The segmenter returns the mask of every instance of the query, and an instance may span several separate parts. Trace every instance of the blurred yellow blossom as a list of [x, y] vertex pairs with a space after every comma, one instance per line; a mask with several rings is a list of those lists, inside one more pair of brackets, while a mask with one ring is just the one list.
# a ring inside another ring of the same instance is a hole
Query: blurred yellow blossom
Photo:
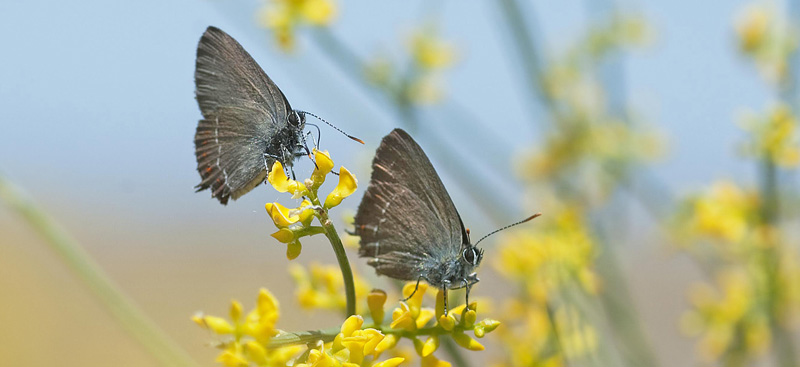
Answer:
[[776, 12], [771, 6], [764, 4], [754, 4], [745, 8], [738, 18], [735, 25], [739, 46], [744, 55], [751, 57], [766, 80], [779, 84], [783, 84], [789, 82], [790, 73], [789, 60], [797, 48], [798, 38], [796, 29], [789, 25], [789, 21], [782, 12]]
[[329, 24], [336, 15], [336, 6], [332, 0], [268, 0], [268, 2], [261, 10], [259, 14], [259, 20], [262, 26], [269, 28], [274, 32], [276, 40], [281, 48], [288, 51], [294, 47], [296, 28], [304, 24], [309, 24], [315, 26], [325, 26]]
[[740, 16], [736, 25], [736, 31], [738, 35], [741, 49], [746, 52], [754, 52], [765, 43], [771, 20], [773, 16], [770, 11], [760, 4], [758, 5], [751, 5], [745, 8], [744, 12]]
[[765, 117], [759, 117], [753, 116], [745, 120], [744, 127], [750, 134], [750, 140], [744, 145], [745, 153], [758, 159], [765, 158], [769, 159], [779, 166], [788, 167], [796, 167], [800, 161], [800, 132], [798, 132], [798, 122], [790, 107], [784, 103], [772, 108]]
[[761, 297], [752, 283], [758, 280], [744, 272], [731, 269], [722, 273], [718, 281], [721, 287], [721, 294], [705, 284], [696, 285], [693, 291], [691, 301], [694, 309], [685, 315], [681, 322], [682, 329], [688, 334], [701, 336], [698, 347], [701, 356], [707, 361], [717, 360], [721, 355], [731, 348], [733, 343], [738, 343], [736, 347], [745, 355], [750, 354], [757, 356], [766, 351], [770, 341], [768, 321], [768, 315], [762, 312], [758, 304]]
[[224, 319], [220, 317], [206, 315], [199, 313], [191, 319], [199, 325], [217, 334], [229, 336], [234, 339], [221, 343], [222, 351], [217, 358], [217, 362], [230, 367], [248, 366], [252, 362], [259, 366], [285, 366], [288, 361], [296, 357], [303, 348], [298, 346], [291, 346], [282, 348], [268, 349], [265, 346], [271, 338], [277, 335], [278, 331], [275, 327], [279, 317], [279, 303], [267, 289], [261, 289], [257, 299], [256, 307], [244, 316], [242, 305], [237, 300], [232, 301], [229, 313], [230, 321]]
[[418, 68], [425, 70], [432, 70], [445, 68], [451, 66], [455, 58], [455, 51], [453, 46], [446, 42], [438, 38], [434, 27], [425, 27], [425, 28], [415, 31], [411, 37], [409, 43], [409, 50]]
[[[568, 303], [561, 302], [563, 294], [582, 294], [594, 297], [600, 290], [599, 278], [594, 271], [594, 262], [597, 255], [597, 245], [586, 227], [584, 215], [581, 209], [561, 207], [556, 210], [548, 210], [549, 216], [534, 229], [518, 230], [502, 236], [493, 268], [510, 281], [510, 288], [519, 290], [519, 295], [506, 300], [501, 321], [509, 327], [502, 328], [499, 334], [506, 352], [505, 363], [516, 365], [531, 365], [564, 366], [566, 358], [579, 359], [594, 353], [600, 346], [598, 333], [593, 323]], [[484, 327], [493, 327], [489, 323]]]
[[[344, 289], [344, 284], [341, 273], [338, 267], [333, 265], [322, 265], [315, 263], [311, 263], [308, 268], [297, 264], [293, 264], [289, 267], [289, 271], [296, 285], [296, 296], [301, 307], [308, 309], [325, 309], [339, 311], [344, 311], [346, 304]], [[368, 287], [360, 276], [354, 274], [355, 289], [357, 298], [360, 298], [367, 293]]]
[[599, 286], [597, 277], [592, 269], [596, 254], [595, 245], [577, 209], [567, 209], [548, 217], [544, 225], [536, 226], [537, 230], [516, 231], [503, 237], [494, 265], [498, 272], [508, 278], [522, 283], [532, 299], [538, 302], [546, 302], [551, 292], [556, 291], [561, 287], [576, 281], [586, 292], [593, 294], [597, 292]]
[[687, 202], [689, 210], [681, 214], [682, 220], [686, 222], [685, 227], [682, 231], [691, 238], [700, 237], [725, 241], [732, 243], [738, 243], [744, 239], [748, 231], [758, 218], [756, 212], [759, 202], [757, 196], [743, 190], [730, 181], [721, 181], [712, 185], [707, 194], [692, 198]]
[[408, 68], [399, 67], [386, 56], [382, 55], [375, 56], [372, 61], [366, 63], [364, 72], [366, 80], [386, 92], [400, 104], [433, 104], [442, 100], [445, 94], [441, 86], [441, 72], [455, 62], [455, 48], [438, 37], [435, 27], [428, 25], [414, 31], [407, 42], [408, 60]]

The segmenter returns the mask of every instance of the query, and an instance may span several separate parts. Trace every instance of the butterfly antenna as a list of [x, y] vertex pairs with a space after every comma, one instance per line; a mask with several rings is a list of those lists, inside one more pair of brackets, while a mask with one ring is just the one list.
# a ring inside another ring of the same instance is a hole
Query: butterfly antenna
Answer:
[[521, 224], [525, 223], [537, 217], [541, 216], [541, 213], [537, 213], [523, 220], [506, 226], [496, 230], [484, 236], [475, 243], [474, 246], [476, 246], [483, 240], [492, 235], [504, 230], [515, 226]]
[[309, 115], [316, 118], [321, 121], [327, 124], [336, 130], [343, 134], [349, 138], [362, 144], [366, 144], [362, 140], [356, 137], [350, 135], [346, 133], [342, 130], [327, 121], [316, 115], [312, 113], [304, 111], [298, 111], [300, 110], [296, 111], [305, 115]]

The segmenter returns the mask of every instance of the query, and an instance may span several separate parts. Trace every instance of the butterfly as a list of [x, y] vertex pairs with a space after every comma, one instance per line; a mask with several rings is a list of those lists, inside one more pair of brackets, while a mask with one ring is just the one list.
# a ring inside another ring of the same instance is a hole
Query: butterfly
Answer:
[[405, 281], [417, 281], [424, 280], [432, 286], [445, 290], [445, 311], [448, 289], [467, 288], [467, 301], [470, 288], [479, 281], [476, 271], [483, 257], [483, 251], [470, 243], [469, 235], [448, 193], [426, 154], [407, 132], [401, 129], [395, 129], [382, 140], [373, 160], [371, 181], [355, 216], [355, 234], [360, 236], [359, 256], [369, 258], [368, 265], [373, 266], [378, 274]]
[[293, 109], [284, 94], [242, 46], [232, 37], [216, 27], [208, 27], [198, 43], [195, 72], [196, 98], [203, 117], [198, 124], [194, 140], [198, 171], [202, 180], [195, 188], [199, 191], [210, 189], [212, 196], [218, 199], [221, 204], [226, 204], [230, 198], [237, 199], [263, 182], [275, 161], [281, 162], [284, 167], [291, 167], [295, 158], [309, 154], [303, 134], [306, 121], [306, 112]]
[[422, 279], [434, 287], [444, 290], [444, 313], [447, 314], [447, 290], [466, 288], [466, 303], [468, 304], [471, 287], [480, 281], [476, 271], [483, 259], [484, 251], [477, 246], [482, 240], [498, 232], [533, 219], [541, 215], [537, 214], [489, 233], [473, 244], [457, 210], [435, 169], [422, 149], [406, 131], [396, 128], [382, 140], [373, 160], [371, 180], [355, 217], [353, 234], [360, 236], [359, 256], [368, 258], [368, 264], [374, 268], [378, 274], [405, 281], [417, 281], [417, 286], [407, 299], [414, 295]]

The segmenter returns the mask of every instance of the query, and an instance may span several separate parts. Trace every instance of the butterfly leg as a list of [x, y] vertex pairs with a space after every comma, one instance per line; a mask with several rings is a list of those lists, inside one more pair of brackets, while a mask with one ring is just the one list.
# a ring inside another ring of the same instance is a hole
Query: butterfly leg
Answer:
[[471, 288], [472, 284], [471, 284], [466, 280], [468, 279], [463, 279], [463, 283], [465, 284], [466, 293], [465, 300], [467, 307], [469, 307], [469, 295]]
[[443, 313], [446, 317], [447, 314], [448, 308], [448, 301], [447, 303], [448, 295], [448, 289], [450, 285], [450, 281], [444, 280], [443, 285], [443, 290], [442, 288], [443, 294]]
[[424, 276], [420, 276], [417, 280], [414, 291], [407, 297], [401, 300], [402, 302], [406, 302], [407, 301], [412, 297], [414, 296], [414, 295], [417, 291], [421, 280], [426, 278], [422, 277]]

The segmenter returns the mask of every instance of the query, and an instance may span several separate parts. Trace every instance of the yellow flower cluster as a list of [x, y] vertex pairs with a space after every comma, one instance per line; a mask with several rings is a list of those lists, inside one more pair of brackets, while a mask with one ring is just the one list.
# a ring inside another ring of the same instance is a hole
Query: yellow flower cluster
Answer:
[[739, 17], [735, 27], [741, 51], [755, 61], [761, 73], [767, 80], [777, 83], [784, 83], [789, 82], [789, 60], [793, 52], [797, 49], [798, 39], [796, 32], [788, 24], [787, 19], [778, 17], [774, 10], [763, 4], [755, 4], [747, 7]]
[[699, 336], [698, 349], [700, 356], [706, 361], [710, 362], [718, 359], [735, 344], [738, 352], [746, 355], [759, 356], [768, 349], [770, 342], [770, 335], [768, 314], [759, 311], [757, 302], [765, 297], [756, 293], [759, 287], [753, 284], [756, 279], [746, 272], [734, 270], [721, 272], [718, 281], [720, 292], [706, 284], [697, 284], [692, 291], [690, 300], [694, 308], [683, 316], [681, 323], [682, 330], [690, 335]]
[[230, 321], [220, 317], [198, 314], [193, 317], [194, 322], [216, 334], [231, 337], [232, 340], [225, 341], [220, 344], [222, 351], [217, 358], [217, 362], [229, 367], [254, 366], [284, 367], [303, 349], [300, 345], [274, 349], [267, 348], [267, 342], [279, 332], [274, 327], [279, 317], [279, 303], [267, 289], [261, 289], [257, 301], [256, 307], [245, 316], [243, 312], [243, 306], [237, 301], [232, 301], [229, 314]]
[[587, 176], [577, 178], [582, 182], [589, 181], [597, 183], [599, 190], [589, 193], [601, 201], [616, 188], [619, 178], [617, 174], [628, 167], [658, 159], [666, 149], [660, 133], [648, 124], [634, 119], [610, 101], [602, 82], [595, 73], [588, 71], [610, 53], [626, 45], [641, 44], [647, 39], [647, 28], [644, 22], [635, 18], [616, 17], [609, 23], [596, 26], [582, 39], [546, 67], [542, 72], [540, 81], [543, 94], [552, 114], [554, 126], [546, 136], [545, 141], [525, 155], [518, 167], [521, 177], [536, 182], [557, 182], [568, 177], [575, 178], [576, 174]]
[[391, 358], [381, 362], [375, 362], [383, 352], [394, 346], [386, 342], [387, 338], [381, 331], [373, 328], [362, 329], [365, 320], [359, 315], [350, 316], [342, 325], [340, 333], [336, 335], [334, 341], [327, 346], [320, 341], [315, 349], [311, 349], [306, 362], [294, 365], [300, 367], [370, 367], [396, 367], [405, 360], [400, 357]]
[[[423, 307], [422, 302], [427, 289], [427, 284], [420, 284], [419, 288], [407, 302], [403, 302], [391, 312], [391, 322], [388, 327], [384, 326], [386, 293], [380, 290], [373, 290], [366, 298], [372, 321], [366, 326], [363, 316], [357, 315], [351, 316], [344, 321], [338, 334], [328, 343], [319, 342], [302, 353], [304, 346], [287, 346], [270, 348], [270, 342], [281, 338], [285, 334], [275, 328], [279, 313], [278, 302], [269, 291], [261, 289], [255, 309], [243, 317], [242, 305], [237, 301], [231, 301], [230, 320], [219, 317], [199, 314], [192, 318], [199, 325], [219, 335], [232, 338], [221, 343], [222, 351], [216, 361], [228, 367], [255, 366], [283, 366], [287, 365], [317, 367], [394, 367], [403, 362], [405, 357], [393, 357], [379, 362], [382, 353], [395, 349], [403, 337], [412, 340], [416, 352], [421, 358], [423, 367], [450, 367], [449, 363], [438, 359], [433, 353], [438, 349], [442, 337], [452, 337], [457, 344], [466, 349], [475, 351], [484, 350], [483, 346], [465, 332], [471, 331], [478, 339], [495, 330], [501, 323], [491, 319], [477, 320], [476, 303], [455, 307], [444, 316], [443, 293], [439, 291], [435, 309]], [[402, 291], [407, 296], [414, 292], [415, 283], [408, 283]]]
[[756, 211], [759, 204], [758, 198], [755, 194], [746, 192], [730, 181], [721, 181], [712, 185], [707, 194], [689, 199], [686, 204], [686, 209], [682, 211], [680, 217], [685, 222], [679, 232], [683, 234], [685, 240], [710, 239], [717, 243], [724, 242], [723, 246], [728, 250], [732, 250], [731, 245], [741, 243], [745, 239], [756, 220]]
[[513, 284], [510, 288], [520, 289], [521, 294], [507, 301], [503, 315], [505, 324], [510, 325], [499, 333], [507, 353], [507, 362], [516, 365], [535, 365], [558, 366], [566, 365], [567, 359], [577, 359], [594, 353], [598, 347], [598, 337], [595, 327], [572, 306], [568, 303], [561, 302], [565, 293], [575, 294], [576, 289], [587, 295], [595, 295], [600, 289], [598, 278], [592, 267], [596, 254], [595, 245], [583, 222], [580, 211], [566, 209], [548, 216], [548, 220], [540, 224], [535, 232], [520, 231], [504, 236], [498, 248], [499, 253], [494, 264], [495, 269]]
[[330, 24], [336, 13], [336, 7], [332, 0], [269, 0], [269, 2], [261, 11], [259, 15], [260, 23], [273, 31], [279, 46], [286, 51], [293, 49], [295, 42], [295, 29], [302, 24], [308, 24], [316, 26], [324, 26]]
[[798, 121], [787, 104], [781, 104], [772, 108], [766, 117], [753, 117], [746, 120], [743, 127], [750, 132], [750, 140], [745, 146], [745, 153], [758, 159], [767, 158], [779, 166], [788, 167], [797, 167], [800, 162], [800, 132], [798, 132]]
[[528, 296], [537, 302], [548, 302], [551, 292], [557, 292], [564, 286], [577, 282], [586, 293], [594, 294], [598, 291], [599, 283], [596, 275], [592, 269], [595, 256], [596, 246], [587, 230], [578, 209], [566, 209], [560, 212], [550, 215], [543, 225], [537, 226], [537, 231], [519, 231], [504, 237], [498, 251], [494, 265], [498, 272], [509, 279], [523, 284]]
[[430, 104], [441, 101], [444, 94], [441, 88], [440, 75], [441, 71], [449, 67], [454, 63], [456, 54], [453, 46], [438, 37], [434, 27], [428, 26], [414, 32], [407, 43], [410, 56], [410, 67], [395, 67], [390, 60], [384, 57], [378, 57], [366, 65], [365, 73], [367, 80], [386, 91], [403, 103]]
[[[587, 164], [595, 165], [643, 163], [658, 158], [664, 152], [664, 145], [659, 134], [654, 130], [644, 127], [633, 126], [618, 120], [610, 119], [602, 122], [591, 119], [585, 114], [586, 119], [579, 118], [563, 124], [560, 129], [548, 136], [543, 146], [524, 159], [520, 168], [522, 177], [534, 180], [548, 179], [574, 171]], [[595, 180], [600, 183], [609, 181], [607, 176], [605, 180]], [[604, 194], [608, 192], [613, 187], [606, 187]]]
[[357, 188], [357, 178], [344, 167], [340, 167], [338, 184], [321, 205], [318, 195], [318, 190], [324, 182], [326, 177], [334, 167], [334, 163], [327, 152], [314, 149], [314, 158], [316, 167], [310, 178], [302, 182], [296, 181], [288, 178], [280, 162], [275, 162], [266, 180], [278, 191], [291, 193], [293, 198], [307, 197], [299, 207], [290, 209], [278, 203], [267, 203], [264, 207], [279, 230], [271, 235], [279, 241], [287, 244], [287, 258], [293, 259], [300, 255], [302, 247], [299, 240], [303, 237], [326, 232], [323, 227], [310, 225], [315, 217], [322, 221], [328, 221], [327, 210], [340, 204], [343, 199], [355, 192]]
[[[344, 284], [340, 270], [337, 266], [312, 263], [307, 270], [303, 265], [293, 264], [290, 266], [289, 271], [296, 285], [296, 296], [301, 307], [308, 309], [323, 309], [339, 311], [345, 311], [346, 301], [344, 290]], [[363, 279], [354, 273], [355, 290], [357, 299], [362, 298], [369, 290]]]
[[[716, 276], [716, 285], [700, 284], [695, 286], [690, 295], [692, 307], [683, 317], [681, 324], [684, 333], [699, 337], [698, 346], [699, 355], [706, 361], [733, 359], [744, 361], [757, 358], [770, 348], [772, 343], [771, 329], [789, 327], [791, 317], [800, 314], [800, 285], [796, 280], [800, 270], [800, 258], [792, 247], [782, 241], [778, 229], [763, 223], [760, 217], [762, 202], [755, 193], [745, 191], [732, 183], [723, 181], [715, 184], [704, 194], [687, 199], [678, 215], [678, 232], [682, 234], [683, 245], [701, 264], [704, 268]], [[775, 326], [770, 320], [780, 320]]]

